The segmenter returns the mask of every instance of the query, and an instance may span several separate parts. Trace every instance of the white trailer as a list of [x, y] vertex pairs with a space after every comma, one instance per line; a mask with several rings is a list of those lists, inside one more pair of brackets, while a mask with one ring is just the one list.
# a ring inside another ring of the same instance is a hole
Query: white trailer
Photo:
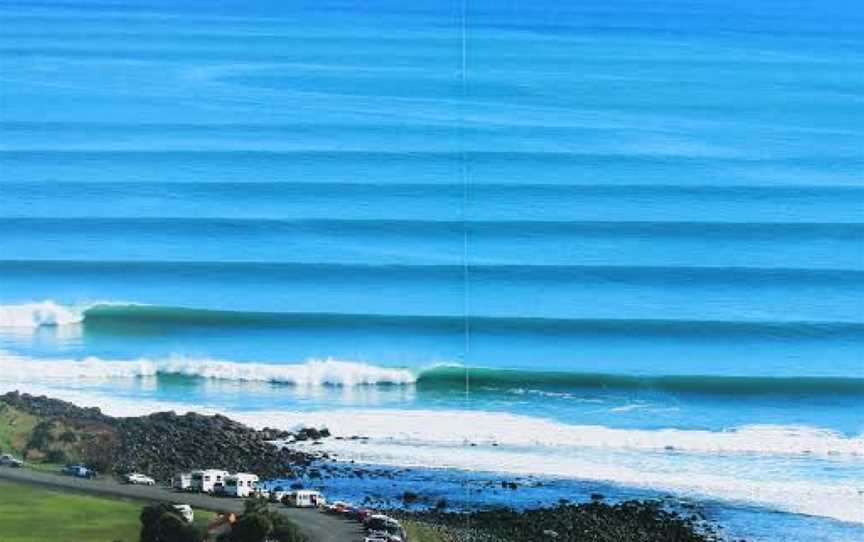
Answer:
[[289, 506], [305, 508], [316, 507], [322, 506], [326, 504], [326, 500], [320, 492], [312, 490], [295, 490], [288, 494], [286, 504]]
[[206, 470], [196, 470], [191, 473], [192, 485], [191, 490], [207, 493], [213, 493], [217, 488], [222, 486], [229, 473], [227, 471], [215, 469], [208, 469]]
[[238, 473], [229, 475], [224, 478], [224, 484], [221, 488], [221, 493], [234, 497], [247, 497], [256, 493], [259, 479], [257, 475], [246, 473]]
[[189, 491], [193, 489], [192, 473], [179, 473], [173, 477], [172, 482], [172, 487], [177, 490], [184, 491]]

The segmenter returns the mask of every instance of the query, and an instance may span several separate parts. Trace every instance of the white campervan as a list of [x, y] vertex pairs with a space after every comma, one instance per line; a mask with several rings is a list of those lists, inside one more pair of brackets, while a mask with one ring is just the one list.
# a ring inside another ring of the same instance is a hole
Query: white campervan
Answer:
[[224, 484], [221, 489], [221, 493], [234, 497], [247, 497], [255, 493], [259, 479], [257, 475], [246, 473], [235, 473], [224, 478]]
[[317, 507], [325, 505], [326, 501], [324, 497], [320, 492], [311, 490], [296, 490], [290, 492], [287, 496], [286, 503], [288, 506], [309, 508], [310, 507]]
[[172, 487], [177, 490], [184, 491], [189, 491], [193, 489], [192, 478], [192, 473], [178, 473], [172, 480]]
[[196, 470], [191, 473], [192, 484], [190, 489], [206, 493], [211, 493], [224, 484], [224, 480], [228, 475], [227, 471], [215, 469], [209, 469], [205, 470]]

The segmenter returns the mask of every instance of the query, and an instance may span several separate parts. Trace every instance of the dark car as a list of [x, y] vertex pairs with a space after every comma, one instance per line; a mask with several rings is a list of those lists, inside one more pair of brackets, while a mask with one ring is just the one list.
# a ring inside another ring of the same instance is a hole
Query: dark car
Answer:
[[74, 477], [81, 478], [91, 479], [96, 477], [96, 472], [83, 465], [68, 465], [63, 469], [63, 473]]

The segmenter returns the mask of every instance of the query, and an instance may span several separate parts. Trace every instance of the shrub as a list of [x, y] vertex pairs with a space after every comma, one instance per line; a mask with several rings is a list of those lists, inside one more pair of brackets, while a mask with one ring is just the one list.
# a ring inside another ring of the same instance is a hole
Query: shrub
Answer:
[[232, 530], [229, 542], [260, 542], [266, 539], [276, 542], [305, 542], [305, 538], [296, 526], [281, 514], [271, 509], [267, 500], [263, 498], [251, 498], [244, 501], [244, 514]]
[[140, 542], [200, 542], [204, 539], [195, 526], [187, 523], [179, 516], [174, 508], [164, 503], [158, 503], [143, 507], [140, 517], [141, 526]]
[[177, 515], [171, 512], [164, 512], [159, 519], [159, 542], [201, 542], [202, 536], [194, 526], [187, 523]]
[[273, 530], [273, 523], [263, 514], [255, 514], [244, 514], [232, 529], [230, 538], [231, 542], [265, 542], [268, 536]]
[[56, 463], [60, 464], [68, 462], [68, 458], [66, 453], [60, 449], [51, 449], [45, 456], [45, 461], [52, 463]]

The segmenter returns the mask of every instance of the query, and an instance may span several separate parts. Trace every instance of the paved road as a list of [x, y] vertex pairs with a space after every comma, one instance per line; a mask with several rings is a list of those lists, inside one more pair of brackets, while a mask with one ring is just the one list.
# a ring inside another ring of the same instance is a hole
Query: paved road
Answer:
[[[160, 486], [150, 487], [146, 486], [122, 484], [112, 480], [85, 480], [57, 474], [38, 472], [27, 469], [17, 469], [0, 467], [0, 479], [22, 483], [38, 485], [56, 489], [76, 491], [93, 495], [118, 497], [144, 501], [181, 502], [189, 504], [193, 507], [221, 512], [240, 512], [243, 508], [243, 502], [239, 499], [213, 497], [205, 494], [181, 493]], [[321, 513], [315, 510], [290, 508], [279, 506], [278, 510], [298, 525], [311, 542], [363, 542], [362, 529], [358, 523]]]

